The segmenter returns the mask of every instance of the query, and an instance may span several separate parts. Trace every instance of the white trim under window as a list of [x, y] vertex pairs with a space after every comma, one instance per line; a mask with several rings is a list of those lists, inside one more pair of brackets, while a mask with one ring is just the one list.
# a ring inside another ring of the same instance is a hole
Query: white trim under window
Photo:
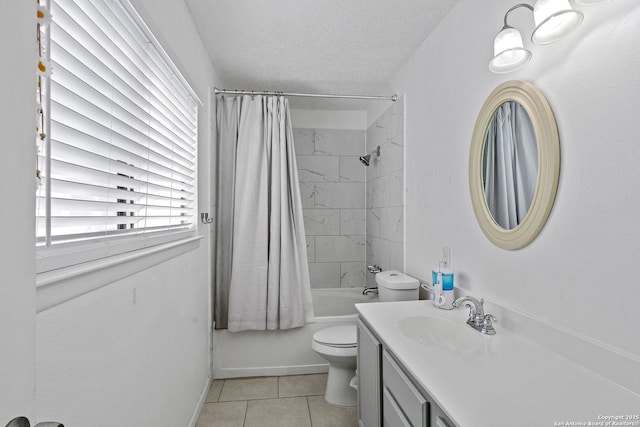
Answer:
[[44, 105], [46, 138], [40, 145], [39, 164], [43, 166], [43, 184], [37, 192], [37, 272], [44, 272], [190, 237], [195, 234], [197, 194], [197, 129], [198, 99], [184, 78], [127, 0], [50, 0], [52, 21], [45, 33], [49, 58], [54, 70], [47, 80]]

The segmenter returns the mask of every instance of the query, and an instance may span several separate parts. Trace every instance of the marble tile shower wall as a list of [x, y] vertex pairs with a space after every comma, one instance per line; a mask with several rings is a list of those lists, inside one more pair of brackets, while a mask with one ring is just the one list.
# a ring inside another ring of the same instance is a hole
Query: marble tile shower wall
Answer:
[[312, 288], [341, 287], [363, 287], [365, 282], [366, 231], [365, 218], [365, 192], [366, 168], [357, 160], [365, 151], [365, 130], [307, 129], [293, 128], [304, 216], [311, 284]]
[[[378, 265], [384, 270], [396, 269], [402, 271], [404, 267], [404, 254], [403, 250], [404, 230], [404, 148], [404, 103], [402, 97], [387, 109], [366, 131], [366, 151], [370, 152], [380, 145], [381, 153], [380, 157], [371, 162], [366, 171], [366, 255], [367, 265]], [[376, 286], [374, 276], [367, 273], [366, 282], [367, 286]]]

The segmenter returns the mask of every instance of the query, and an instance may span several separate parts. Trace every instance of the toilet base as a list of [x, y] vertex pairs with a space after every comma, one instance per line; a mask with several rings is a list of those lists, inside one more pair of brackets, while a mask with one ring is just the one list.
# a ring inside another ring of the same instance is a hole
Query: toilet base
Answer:
[[325, 399], [328, 403], [339, 406], [357, 406], [357, 391], [349, 385], [351, 380], [355, 375], [355, 368], [346, 368], [330, 365], [325, 395]]

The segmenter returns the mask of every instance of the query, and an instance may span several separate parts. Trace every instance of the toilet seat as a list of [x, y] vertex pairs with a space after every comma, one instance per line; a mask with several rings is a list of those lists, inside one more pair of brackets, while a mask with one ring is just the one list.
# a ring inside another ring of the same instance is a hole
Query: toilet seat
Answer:
[[353, 348], [357, 347], [357, 329], [356, 325], [341, 325], [320, 330], [313, 335], [313, 341], [318, 344], [325, 346], [337, 348]]

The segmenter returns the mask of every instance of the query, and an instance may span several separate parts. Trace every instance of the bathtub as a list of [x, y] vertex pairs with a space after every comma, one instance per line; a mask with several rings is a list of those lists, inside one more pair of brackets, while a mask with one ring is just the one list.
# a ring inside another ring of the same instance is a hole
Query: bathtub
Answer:
[[213, 330], [213, 376], [218, 379], [240, 377], [290, 375], [328, 372], [328, 363], [311, 349], [312, 336], [317, 331], [326, 327], [355, 323], [357, 315], [355, 307], [355, 303], [372, 302], [377, 301], [377, 296], [362, 296], [362, 288], [327, 288], [325, 289], [312, 289], [315, 321], [302, 327], [289, 330], [263, 331], [250, 331], [231, 333], [226, 330]]

